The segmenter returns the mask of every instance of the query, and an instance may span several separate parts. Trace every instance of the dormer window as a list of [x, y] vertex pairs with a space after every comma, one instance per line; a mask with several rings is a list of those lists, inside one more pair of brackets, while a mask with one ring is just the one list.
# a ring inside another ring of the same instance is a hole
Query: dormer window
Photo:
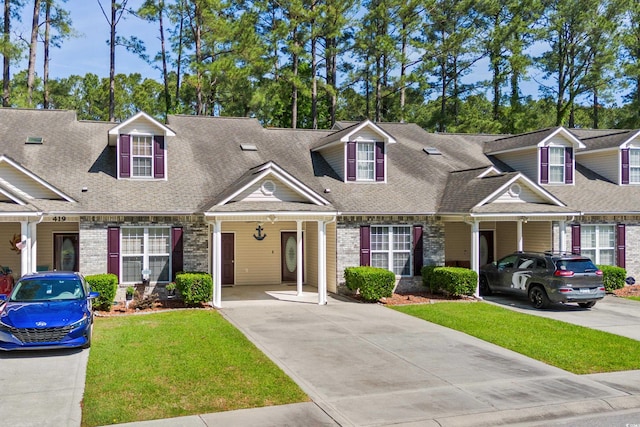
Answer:
[[163, 136], [139, 135], [133, 134], [129, 135], [123, 134], [119, 136], [119, 178], [165, 179], [165, 148]]
[[349, 141], [347, 144], [347, 181], [368, 182], [385, 182], [385, 165], [384, 142], [380, 141]]
[[572, 147], [556, 146], [545, 146], [540, 148], [540, 171], [539, 180], [541, 184], [573, 184], [573, 172], [574, 164]]
[[622, 174], [622, 184], [640, 184], [640, 148], [627, 148], [621, 150]]

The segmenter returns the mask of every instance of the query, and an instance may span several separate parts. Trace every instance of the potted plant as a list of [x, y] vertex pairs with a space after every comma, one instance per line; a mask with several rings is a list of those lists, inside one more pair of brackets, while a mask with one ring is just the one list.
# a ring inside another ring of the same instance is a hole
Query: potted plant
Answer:
[[132, 300], [135, 293], [135, 289], [131, 286], [130, 286], [126, 288], [126, 299], [127, 301], [131, 301]]
[[167, 284], [165, 288], [167, 293], [167, 296], [171, 297], [175, 296], [176, 292], [176, 286], [175, 282], [171, 282]]

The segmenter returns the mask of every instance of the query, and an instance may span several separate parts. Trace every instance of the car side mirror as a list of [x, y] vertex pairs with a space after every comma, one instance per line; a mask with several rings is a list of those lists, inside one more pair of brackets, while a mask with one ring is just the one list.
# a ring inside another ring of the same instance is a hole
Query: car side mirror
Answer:
[[99, 297], [100, 295], [100, 293], [98, 292], [90, 292], [89, 297], [89, 299], [94, 299]]

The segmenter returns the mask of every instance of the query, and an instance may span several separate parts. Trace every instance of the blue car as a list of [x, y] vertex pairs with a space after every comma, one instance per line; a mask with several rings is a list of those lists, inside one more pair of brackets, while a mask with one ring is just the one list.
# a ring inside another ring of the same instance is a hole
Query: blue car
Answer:
[[92, 299], [98, 297], [99, 293], [91, 292], [83, 276], [73, 272], [43, 272], [23, 276], [18, 280], [9, 296], [0, 296], [0, 350], [13, 350], [30, 349], [90, 347], [93, 327]]

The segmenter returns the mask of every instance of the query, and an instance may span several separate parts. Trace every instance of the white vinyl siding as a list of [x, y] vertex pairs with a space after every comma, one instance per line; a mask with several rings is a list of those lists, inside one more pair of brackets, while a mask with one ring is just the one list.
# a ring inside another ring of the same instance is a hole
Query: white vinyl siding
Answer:
[[615, 265], [615, 237], [616, 231], [614, 225], [581, 225], [580, 230], [580, 250], [582, 255], [587, 256], [596, 264], [611, 265]]
[[371, 266], [387, 269], [400, 276], [411, 276], [411, 268], [412, 230], [410, 226], [371, 226], [371, 233], [370, 247], [371, 259]]
[[521, 172], [531, 179], [537, 182], [539, 170], [538, 159], [538, 150], [535, 146], [530, 149], [522, 150], [512, 153], [502, 153], [495, 156], [499, 159], [504, 162], [514, 169]]
[[576, 152], [576, 162], [581, 164], [613, 182], [619, 183], [620, 165], [619, 151], [617, 150], [601, 151], [593, 153], [588, 152], [584, 153]]
[[151, 273], [149, 277], [151, 282], [168, 282], [170, 275], [170, 251], [171, 229], [167, 227], [127, 227], [121, 229], [121, 237], [122, 277], [124, 283], [136, 283], [142, 281], [142, 270], [150, 270]]

